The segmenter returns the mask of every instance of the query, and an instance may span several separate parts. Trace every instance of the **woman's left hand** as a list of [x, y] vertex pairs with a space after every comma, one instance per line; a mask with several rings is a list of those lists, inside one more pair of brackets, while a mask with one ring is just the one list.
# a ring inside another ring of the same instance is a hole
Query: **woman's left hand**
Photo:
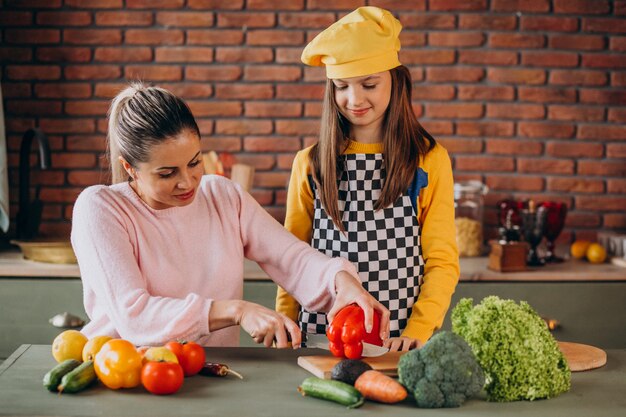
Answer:
[[344, 271], [340, 271], [335, 278], [336, 299], [331, 309], [327, 314], [328, 322], [331, 323], [335, 315], [345, 306], [355, 303], [364, 311], [364, 322], [366, 331], [371, 332], [373, 325], [374, 309], [380, 313], [380, 337], [384, 342], [389, 334], [389, 323], [390, 313], [388, 309], [379, 302], [370, 294], [365, 290], [359, 280], [355, 277]]
[[420, 348], [424, 345], [419, 339], [415, 339], [407, 337], [402, 336], [400, 337], [395, 337], [387, 339], [383, 344], [383, 346], [389, 348], [389, 351], [408, 351], [416, 348]]

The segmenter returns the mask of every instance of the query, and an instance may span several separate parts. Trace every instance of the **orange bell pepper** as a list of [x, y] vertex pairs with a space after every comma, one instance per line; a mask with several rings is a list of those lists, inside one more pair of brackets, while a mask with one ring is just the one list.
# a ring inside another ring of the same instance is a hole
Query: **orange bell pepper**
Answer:
[[111, 389], [128, 388], [132, 388], [137, 386], [141, 383], [142, 357], [133, 344], [128, 341], [121, 339], [114, 339], [105, 343], [96, 355], [94, 363], [95, 372], [104, 385]]

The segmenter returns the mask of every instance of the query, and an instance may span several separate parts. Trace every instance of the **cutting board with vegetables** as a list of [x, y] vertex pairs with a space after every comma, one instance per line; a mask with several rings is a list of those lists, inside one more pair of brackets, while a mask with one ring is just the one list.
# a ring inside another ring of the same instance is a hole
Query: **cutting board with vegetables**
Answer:
[[[593, 346], [576, 343], [566, 342], [558, 342], [559, 346], [565, 357], [572, 371], [583, 371], [598, 368], [606, 364], [606, 354], [603, 350]], [[320, 378], [330, 379], [331, 369], [342, 359], [329, 355], [300, 356], [297, 360], [298, 365]], [[391, 352], [377, 357], [363, 358], [373, 369], [378, 370], [389, 376], [397, 377], [397, 364], [399, 359], [403, 352]]]

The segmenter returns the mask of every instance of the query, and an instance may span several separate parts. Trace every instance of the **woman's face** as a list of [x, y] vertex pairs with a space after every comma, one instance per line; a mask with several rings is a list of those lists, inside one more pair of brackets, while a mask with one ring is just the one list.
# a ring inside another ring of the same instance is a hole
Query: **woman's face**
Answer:
[[134, 180], [131, 184], [139, 196], [151, 207], [158, 210], [173, 207], [180, 207], [188, 205], [193, 201], [203, 173], [203, 169], [200, 144], [200, 138], [193, 132], [186, 130], [175, 137], [167, 140], [153, 147], [150, 153], [149, 161], [137, 164], [137, 167], [133, 168], [121, 158], [122, 163], [129, 174]]
[[389, 71], [385, 71], [379, 73], [358, 77], [342, 79], [333, 79], [335, 101], [342, 115], [348, 119], [354, 130], [365, 129], [372, 130], [380, 134], [380, 129], [387, 109], [390, 101], [391, 93], [391, 75]]

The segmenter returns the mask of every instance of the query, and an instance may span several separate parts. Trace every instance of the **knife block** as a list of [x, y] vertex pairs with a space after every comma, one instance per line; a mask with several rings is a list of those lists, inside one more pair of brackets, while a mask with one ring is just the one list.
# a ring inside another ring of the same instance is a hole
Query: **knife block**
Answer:
[[500, 272], [513, 272], [524, 271], [527, 269], [526, 258], [528, 250], [528, 246], [526, 242], [513, 242], [501, 243], [497, 241], [490, 241], [491, 250], [489, 257], [488, 268]]

